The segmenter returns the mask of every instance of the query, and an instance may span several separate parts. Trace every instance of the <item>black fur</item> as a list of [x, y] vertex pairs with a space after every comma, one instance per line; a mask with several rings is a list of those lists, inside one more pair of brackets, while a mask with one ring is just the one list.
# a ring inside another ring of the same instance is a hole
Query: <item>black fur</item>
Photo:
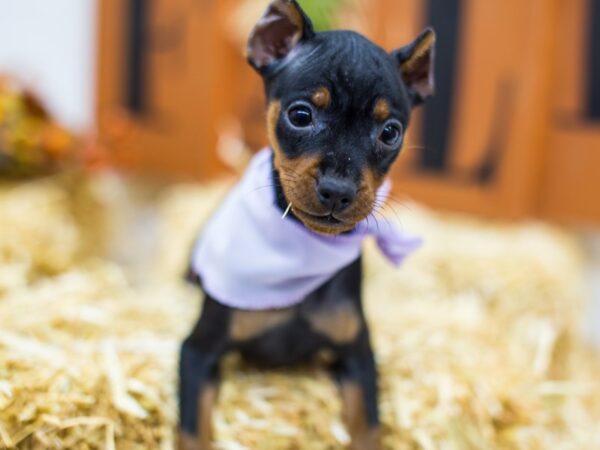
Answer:
[[[380, 122], [373, 119], [372, 112], [378, 99], [383, 98], [389, 101], [391, 108], [390, 119], [399, 121], [404, 131], [408, 126], [412, 107], [407, 88], [402, 81], [397, 62], [394, 57], [362, 36], [352, 31], [331, 31], [317, 34], [315, 38], [301, 45], [297, 55], [287, 63], [280, 66], [274, 74], [265, 78], [267, 98], [280, 100], [283, 113], [277, 124], [277, 135], [283, 151], [290, 157], [301, 155], [322, 154], [327, 158], [325, 170], [331, 169], [342, 176], [349, 176], [358, 181], [365, 167], [371, 167], [381, 174], [385, 174], [400, 152], [401, 141], [391, 149], [382, 148], [378, 140], [381, 130], [388, 121]], [[312, 107], [315, 125], [308, 130], [296, 130], [291, 127], [285, 113], [294, 103], [301, 102], [310, 105], [311, 94], [322, 85], [331, 91], [331, 106], [323, 110]]]

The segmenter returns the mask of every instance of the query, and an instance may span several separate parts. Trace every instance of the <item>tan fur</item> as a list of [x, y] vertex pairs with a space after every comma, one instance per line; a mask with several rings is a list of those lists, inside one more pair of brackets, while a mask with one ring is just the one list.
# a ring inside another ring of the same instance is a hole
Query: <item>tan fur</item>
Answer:
[[178, 450], [202, 450], [199, 442], [197, 438], [181, 430], [180, 430], [178, 438]]
[[267, 130], [269, 141], [274, 152], [274, 164], [280, 175], [286, 198], [296, 186], [289, 186], [289, 179], [299, 180], [302, 176], [315, 177], [320, 160], [318, 158], [302, 157], [291, 159], [287, 158], [282, 151], [277, 137], [276, 130], [278, 120], [281, 113], [281, 106], [280, 102], [276, 100], [269, 105], [267, 115]]
[[341, 303], [328, 310], [315, 310], [307, 315], [307, 319], [313, 330], [327, 337], [337, 344], [351, 343], [356, 337], [361, 329], [361, 323], [359, 315], [354, 306], [350, 303]]
[[200, 433], [201, 450], [212, 450], [213, 429], [212, 424], [213, 412], [217, 399], [217, 387], [210, 385], [204, 388], [199, 399], [198, 410], [200, 414], [200, 417], [198, 425], [198, 429]]
[[344, 422], [351, 437], [351, 441], [350, 450], [380, 450], [380, 432], [378, 428], [371, 428], [368, 423], [366, 413], [362, 388], [357, 383], [347, 381], [342, 383], [341, 388], [341, 394], [343, 405], [343, 409], [342, 413]]
[[322, 86], [317, 89], [313, 94], [311, 98], [313, 104], [317, 107], [323, 109], [327, 108], [331, 102], [331, 93], [326, 87]]
[[403, 72], [411, 70], [416, 61], [418, 61], [426, 52], [430, 50], [435, 43], [435, 34], [429, 31], [417, 45], [411, 57], [402, 63], [401, 68]]
[[363, 171], [362, 185], [361, 188], [369, 191], [369, 195], [371, 195], [374, 197], [377, 191], [381, 186], [385, 178], [379, 174], [369, 169]]
[[242, 341], [259, 336], [268, 330], [278, 325], [280, 325], [290, 320], [293, 316], [293, 308], [279, 310], [249, 311], [235, 311], [233, 315], [230, 330], [230, 336], [235, 341]]
[[390, 110], [390, 106], [389, 102], [385, 99], [379, 99], [376, 103], [373, 112], [375, 119], [379, 121], [383, 121], [387, 119], [390, 115], [391, 111]]
[[178, 450], [212, 450], [213, 431], [212, 422], [213, 412], [217, 399], [217, 388], [213, 385], [209, 385], [204, 388], [201, 395], [198, 399], [198, 405], [199, 417], [198, 428], [199, 436], [193, 436], [181, 430], [180, 429], [178, 440]]
[[267, 132], [269, 141], [271, 146], [275, 153], [275, 163], [277, 167], [279, 157], [281, 153], [281, 149], [276, 135], [276, 128], [279, 118], [281, 111], [281, 105], [280, 101], [276, 100], [270, 103], [268, 107], [267, 116]]

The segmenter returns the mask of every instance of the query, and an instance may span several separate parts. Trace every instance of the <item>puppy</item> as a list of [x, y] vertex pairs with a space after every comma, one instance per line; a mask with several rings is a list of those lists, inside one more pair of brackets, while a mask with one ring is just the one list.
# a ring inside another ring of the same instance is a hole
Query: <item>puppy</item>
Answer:
[[314, 32], [311, 22], [295, 0], [273, 0], [248, 39], [247, 60], [263, 78], [268, 102], [267, 122], [270, 147], [256, 154], [244, 175], [202, 231], [195, 246], [190, 267], [190, 277], [200, 284], [205, 294], [201, 317], [183, 344], [180, 357], [180, 450], [211, 449], [211, 411], [216, 401], [220, 357], [231, 349], [269, 367], [301, 363], [325, 348], [334, 356], [330, 369], [339, 385], [344, 405], [344, 419], [352, 440], [351, 449], [370, 450], [380, 449], [376, 369], [361, 297], [361, 242], [372, 235], [385, 256], [395, 265], [419, 246], [419, 239], [396, 230], [387, 221], [378, 222], [373, 214], [385, 199], [390, 186], [385, 177], [399, 154], [413, 108], [433, 93], [434, 31], [427, 29], [410, 45], [388, 53], [359, 34], [350, 31]]

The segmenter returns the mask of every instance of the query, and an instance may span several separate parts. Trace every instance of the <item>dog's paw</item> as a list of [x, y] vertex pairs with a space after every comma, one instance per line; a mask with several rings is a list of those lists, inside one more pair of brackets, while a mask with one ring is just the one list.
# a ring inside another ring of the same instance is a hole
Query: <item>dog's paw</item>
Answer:
[[200, 437], [191, 435], [182, 430], [180, 430], [178, 434], [178, 450], [214, 450], [210, 442], [204, 442]]
[[352, 435], [352, 440], [348, 450], [381, 450], [380, 436], [380, 432], [378, 428], [376, 429], [370, 429], [363, 432]]

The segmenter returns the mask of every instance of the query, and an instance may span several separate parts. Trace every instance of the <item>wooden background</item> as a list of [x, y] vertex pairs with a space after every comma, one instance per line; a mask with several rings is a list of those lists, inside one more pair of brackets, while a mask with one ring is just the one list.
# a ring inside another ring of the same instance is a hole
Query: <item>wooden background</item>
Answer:
[[[410, 42], [427, 23], [434, 26], [438, 34], [436, 98], [418, 112], [402, 156], [393, 173], [396, 193], [439, 208], [510, 218], [539, 216], [577, 224], [600, 223], [600, 33], [600, 1], [590, 0], [365, 0], [342, 11], [344, 25], [362, 32], [389, 50]], [[240, 11], [240, 0], [103, 0], [100, 4], [98, 112], [100, 135], [115, 148], [120, 164], [134, 170], [177, 179], [214, 177], [227, 170], [217, 152], [230, 134], [242, 138], [254, 151], [266, 143], [264, 128], [264, 101], [259, 77], [246, 65], [242, 52], [246, 32], [260, 14], [260, 7]]]

